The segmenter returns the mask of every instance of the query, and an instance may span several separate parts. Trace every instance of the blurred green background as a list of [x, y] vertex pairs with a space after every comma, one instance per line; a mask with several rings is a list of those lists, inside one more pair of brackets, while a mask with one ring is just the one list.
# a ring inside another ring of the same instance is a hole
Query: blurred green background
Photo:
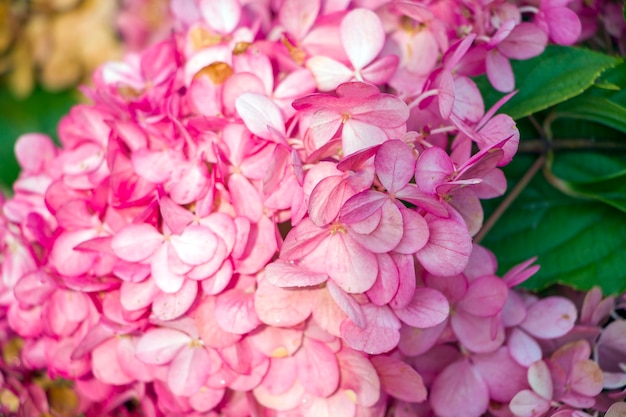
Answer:
[[18, 176], [19, 168], [13, 151], [14, 143], [21, 134], [32, 132], [38, 132], [50, 135], [53, 139], [57, 140], [57, 125], [61, 117], [66, 114], [73, 105], [79, 101], [80, 93], [75, 90], [70, 90], [54, 93], [44, 91], [39, 87], [27, 98], [19, 99], [14, 96], [4, 87], [0, 87], [0, 186], [5, 191], [10, 189], [11, 185]]

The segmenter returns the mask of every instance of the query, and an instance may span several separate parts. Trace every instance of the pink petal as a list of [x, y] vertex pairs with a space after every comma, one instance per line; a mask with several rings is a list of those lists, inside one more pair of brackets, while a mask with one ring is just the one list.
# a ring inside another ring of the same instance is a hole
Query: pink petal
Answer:
[[397, 292], [399, 287], [399, 272], [397, 267], [392, 258], [388, 254], [382, 253], [384, 254], [377, 254], [377, 258], [379, 267], [377, 278], [373, 285], [367, 292], [368, 297], [372, 303], [381, 306], [389, 303]]
[[605, 415], [605, 417], [620, 417], [624, 415], [626, 415], [626, 403], [622, 402], [619, 402], [612, 404], [607, 411]]
[[254, 301], [254, 294], [237, 289], [231, 289], [221, 294], [217, 297], [215, 310], [216, 320], [217, 324], [224, 330], [236, 334], [244, 334], [253, 330], [261, 323], [255, 310]]
[[206, 346], [212, 347], [217, 349], [226, 347], [238, 342], [241, 338], [241, 336], [229, 332], [222, 329], [217, 323], [215, 312], [215, 306], [216, 302], [215, 297], [205, 297], [195, 311], [195, 324], [200, 337]]
[[378, 126], [352, 118], [350, 119], [344, 124], [342, 132], [342, 147], [344, 155], [350, 155], [356, 152], [385, 142], [388, 138], [384, 131]]
[[548, 40], [546, 33], [536, 25], [529, 22], [522, 22], [516, 26], [508, 37], [498, 45], [498, 49], [503, 55], [514, 59], [525, 60], [538, 55], [544, 51]]
[[541, 397], [532, 391], [530, 390], [523, 390], [518, 393], [515, 396], [511, 401], [509, 405], [510, 410], [517, 416], [522, 417], [538, 417], [544, 414], [551, 406], [551, 402]]
[[280, 22], [287, 32], [294, 36], [298, 40], [303, 39], [313, 25], [317, 17], [320, 10], [320, 1], [302, 0], [286, 0], [281, 5], [278, 18]]
[[419, 373], [406, 363], [390, 356], [380, 355], [371, 358], [371, 361], [375, 368], [380, 379], [382, 388], [386, 393], [398, 399], [409, 402], [422, 402], [426, 399], [427, 391], [423, 381]]
[[538, 338], [547, 339], [557, 338], [566, 334], [573, 328], [577, 318], [577, 311], [575, 306], [569, 299], [554, 296], [545, 298], [531, 305], [528, 309], [526, 318], [520, 326], [532, 335]]
[[134, 380], [146, 382], [151, 382], [155, 377], [155, 371], [156, 367], [144, 363], [137, 358], [135, 354], [137, 341], [137, 337], [124, 337], [119, 340], [117, 351], [117, 357], [121, 367], [125, 373], [133, 378]]
[[96, 231], [92, 229], [84, 229], [76, 231], [66, 231], [60, 234], [55, 241], [50, 254], [50, 264], [54, 266], [59, 274], [72, 277], [82, 275], [89, 271], [96, 261], [97, 255], [93, 253], [74, 250], [79, 244], [95, 237]]
[[550, 22], [549, 29], [550, 38], [556, 43], [562, 45], [573, 45], [578, 39], [580, 37], [582, 28], [580, 19], [574, 11], [566, 7], [554, 7], [545, 11], [546, 17]]
[[365, 234], [361, 233], [351, 233], [360, 244], [363, 247], [374, 253], [386, 253], [392, 251], [401, 242], [404, 231], [402, 222], [403, 218], [399, 208], [393, 201], [386, 200], [381, 208], [381, 220], [377, 227], [370, 233]]
[[354, 349], [363, 351], [369, 354], [377, 354], [389, 351], [396, 347], [400, 338], [399, 330], [401, 326], [400, 322], [390, 309], [386, 306], [380, 307], [370, 304], [366, 304], [361, 306], [365, 314], [367, 324], [365, 328], [360, 328], [354, 324], [351, 320], [347, 319], [341, 324], [341, 334], [345, 342]]
[[594, 397], [602, 391], [604, 380], [603, 373], [597, 363], [592, 360], [583, 360], [575, 362], [571, 370], [571, 389], [578, 394], [589, 397]]
[[150, 330], [143, 335], [139, 340], [136, 347], [136, 355], [138, 359], [148, 364], [162, 365], [170, 362], [183, 347], [192, 341], [189, 336], [179, 331], [166, 328], [159, 328]]
[[333, 300], [357, 327], [364, 328], [366, 325], [366, 319], [360, 304], [351, 295], [344, 292], [344, 291], [331, 281], [328, 281], [327, 286], [329, 294]]
[[445, 121], [449, 118], [451, 113], [452, 113], [455, 101], [455, 86], [454, 79], [451, 73], [447, 71], [443, 71], [440, 76], [438, 91], [439, 107], [439, 111], [441, 116]]
[[375, 282], [378, 270], [378, 266], [375, 255], [360, 245], [351, 237], [341, 232], [328, 236], [327, 259], [326, 270], [329, 276], [345, 291], [349, 293], [362, 293], [368, 290]]
[[520, 364], [524, 366], [529, 366], [543, 357], [541, 348], [535, 339], [531, 337], [526, 333], [518, 328], [514, 328], [509, 337], [508, 346], [511, 356]]
[[348, 391], [356, 397], [356, 403], [364, 407], [372, 407], [379, 400], [381, 388], [380, 380], [374, 367], [366, 356], [359, 352], [344, 348], [336, 354], [341, 370], [341, 389]]
[[447, 299], [442, 293], [434, 289], [421, 287], [416, 289], [414, 295], [413, 299], [409, 305], [401, 309], [394, 309], [394, 312], [398, 318], [408, 325], [419, 328], [427, 328], [435, 326], [447, 319], [450, 311], [450, 307]]
[[223, 399], [226, 391], [223, 389], [215, 389], [204, 386], [202, 386], [198, 391], [189, 398], [189, 403], [194, 410], [200, 412], [209, 412], [215, 408]]
[[316, 83], [317, 87], [320, 91], [329, 91], [333, 90], [339, 85], [351, 80], [354, 75], [353, 71], [351, 70], [343, 64], [331, 58], [323, 56], [315, 56], [307, 60], [306, 66], [312, 73]]
[[437, 415], [441, 417], [456, 417], [460, 416], [469, 417], [478, 417], [487, 411], [489, 403], [489, 394], [487, 385], [473, 366], [471, 366], [468, 360], [460, 360], [448, 366], [434, 381], [430, 393], [430, 404]]
[[133, 224], [125, 227], [116, 233], [111, 242], [111, 246], [116, 255], [122, 259], [131, 262], [139, 262], [145, 260], [156, 251], [163, 242], [163, 236], [152, 226], [148, 224]]
[[[52, 160], [56, 154], [56, 149], [51, 139], [46, 135], [35, 133], [21, 135], [16, 142], [14, 149], [16, 158], [20, 166], [26, 172], [38, 173], [45, 168], [46, 162]], [[38, 152], [32, 152], [35, 148]]]
[[176, 234], [182, 233], [186, 226], [194, 221], [194, 215], [188, 210], [175, 203], [169, 197], [163, 197], [159, 203], [159, 208], [164, 222], [171, 231]]
[[335, 392], [339, 384], [339, 368], [336, 356], [324, 343], [316, 341], [312, 339], [305, 339], [301, 349], [297, 352], [295, 356], [298, 373], [298, 377], [307, 392], [318, 397], [326, 397]]
[[362, 80], [376, 85], [386, 84], [394, 75], [398, 68], [400, 60], [397, 55], [387, 55], [380, 58], [375, 61], [361, 70]]
[[301, 323], [311, 314], [312, 308], [312, 300], [307, 297], [302, 296], [306, 294], [299, 291], [286, 290], [272, 285], [263, 279], [259, 284], [255, 296], [255, 308], [260, 320], [269, 325], [276, 326], [289, 327]]
[[178, 255], [182, 261], [189, 265], [199, 265], [212, 259], [217, 247], [217, 236], [209, 229], [200, 225], [190, 225], [186, 227], [181, 235], [171, 235], [170, 240]]
[[200, 0], [199, 7], [202, 16], [210, 26], [213, 29], [223, 34], [229, 34], [234, 30], [239, 22], [241, 15], [241, 7], [237, 0], [226, 0], [217, 2], [210, 0]]
[[526, 375], [527, 373], [526, 368], [520, 365], [515, 361], [511, 357], [506, 347], [502, 347], [492, 353], [473, 355], [472, 360], [474, 368], [478, 371], [488, 387], [491, 400], [503, 403], [507, 403], [520, 391], [528, 387]]
[[[487, 318], [477, 317], [466, 313], [461, 310], [451, 316], [451, 325], [455, 334], [464, 347], [471, 351], [479, 353], [490, 352], [501, 346], [505, 339], [504, 330], [497, 316], [492, 318]], [[496, 333], [494, 335], [494, 320], [496, 325], [495, 329]]]
[[[262, 138], [270, 140], [282, 140], [285, 135], [285, 126], [281, 112], [277, 105], [268, 97], [264, 95], [255, 93], [243, 93], [236, 101], [236, 106], [237, 112], [252, 133]], [[275, 132], [281, 134], [280, 138], [276, 138]]]
[[399, 140], [391, 140], [384, 143], [379, 149], [375, 158], [375, 167], [377, 176], [389, 193], [393, 193], [406, 185], [414, 175], [416, 161], [413, 156], [412, 151], [407, 144]]
[[448, 219], [435, 219], [428, 222], [430, 232], [429, 241], [416, 255], [417, 258], [427, 271], [435, 275], [446, 276], [455, 275], [461, 273], [467, 264], [472, 250], [471, 238], [464, 225], [454, 220]]
[[340, 28], [340, 35], [342, 44], [350, 61], [355, 69], [359, 70], [371, 62], [378, 55], [382, 48], [385, 40], [385, 33], [383, 29], [381, 21], [375, 13], [366, 9], [355, 9], [350, 12], [343, 18]]
[[198, 291], [198, 283], [191, 280], [185, 280], [180, 290], [171, 294], [162, 292], [155, 297], [152, 306], [152, 311], [156, 318], [160, 320], [167, 321], [175, 319], [181, 316], [187, 312], [193, 304], [196, 299]]
[[508, 287], [502, 280], [494, 276], [485, 276], [471, 281], [468, 290], [465, 295], [458, 304], [458, 307], [462, 308], [466, 311], [476, 316], [483, 317], [489, 317], [498, 314], [502, 309], [508, 297]]
[[191, 346], [180, 351], [173, 361], [170, 363], [167, 378], [167, 384], [170, 389], [175, 395], [188, 396], [198, 392], [209, 376], [210, 364], [210, 358], [209, 354], [203, 346]]
[[421, 153], [416, 163], [415, 176], [416, 183], [421, 190], [430, 194], [435, 194], [437, 186], [446, 181], [451, 177], [454, 172], [454, 167], [450, 158], [442, 148], [436, 147], [431, 147]]
[[309, 271], [308, 268], [302, 267], [294, 263], [277, 260], [266, 267], [265, 272], [266, 279], [273, 285], [280, 287], [304, 287], [317, 285], [327, 281], [328, 275], [320, 273]]
[[159, 290], [152, 279], [147, 279], [139, 283], [127, 282], [123, 282], [120, 291], [120, 302], [124, 309], [130, 311], [139, 310], [148, 307], [153, 301], [155, 297], [159, 294]]
[[167, 249], [168, 245], [162, 245], [157, 251], [152, 258], [151, 265], [151, 270], [152, 278], [159, 289], [164, 292], [169, 293], [176, 293], [181, 289], [185, 280], [184, 275], [179, 274], [171, 270], [170, 262], [168, 258], [168, 251]]
[[513, 90], [515, 86], [515, 80], [511, 65], [508, 58], [502, 54], [497, 49], [493, 49], [487, 52], [486, 59], [487, 76], [490, 82], [495, 89], [501, 92], [509, 92]]
[[120, 341], [116, 338], [112, 338], [95, 348], [91, 355], [93, 372], [95, 377], [99, 380], [108, 384], [115, 385], [123, 385], [128, 384], [134, 381], [134, 379], [125, 373], [121, 367], [117, 358], [117, 346]]
[[551, 400], [553, 396], [553, 383], [550, 371], [547, 365], [544, 361], [540, 360], [532, 364], [528, 369], [527, 378], [528, 376], [528, 382], [531, 388], [540, 396], [547, 400]]

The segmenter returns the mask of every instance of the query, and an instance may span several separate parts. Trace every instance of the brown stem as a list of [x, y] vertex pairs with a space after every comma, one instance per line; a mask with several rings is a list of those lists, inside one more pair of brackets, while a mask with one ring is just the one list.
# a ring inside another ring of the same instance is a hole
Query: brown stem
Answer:
[[476, 235], [473, 240], [477, 245], [481, 241], [512, 203], [519, 195], [528, 184], [544, 163], [546, 158], [545, 154], [541, 154], [511, 191], [498, 206], [484, 224], [480, 231]]

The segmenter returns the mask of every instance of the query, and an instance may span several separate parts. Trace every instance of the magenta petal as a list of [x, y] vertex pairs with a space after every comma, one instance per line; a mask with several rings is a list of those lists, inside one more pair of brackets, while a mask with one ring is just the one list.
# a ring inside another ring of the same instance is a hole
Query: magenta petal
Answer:
[[529, 333], [537, 338], [548, 339], [556, 338], [567, 334], [573, 327], [577, 318], [577, 310], [574, 304], [566, 298], [553, 296], [545, 298], [531, 305], [528, 309], [526, 319], [522, 322], [520, 326]]
[[163, 236], [152, 226], [148, 224], [139, 224], [126, 226], [115, 234], [111, 242], [111, 246], [116, 255], [122, 259], [131, 262], [139, 262], [144, 260], [154, 253], [163, 242]]
[[354, 349], [363, 351], [369, 354], [377, 354], [386, 352], [391, 350], [397, 346], [400, 337], [399, 330], [401, 326], [400, 322], [390, 309], [386, 306], [380, 307], [370, 304], [366, 304], [361, 307], [365, 313], [367, 326], [364, 328], [360, 328], [354, 324], [351, 320], [347, 319], [341, 324], [341, 334], [347, 344]]
[[368, 64], [378, 55], [382, 48], [385, 41], [385, 33], [383, 29], [381, 21], [375, 13], [366, 9], [355, 9], [350, 12], [343, 18], [340, 28], [340, 33], [341, 41], [348, 56], [350, 61], [356, 70], [360, 70]]
[[380, 379], [382, 388], [388, 394], [398, 399], [409, 402], [423, 402], [427, 396], [427, 391], [423, 381], [418, 372], [406, 363], [394, 357], [383, 355], [371, 357], [371, 361], [375, 368]]
[[488, 387], [475, 368], [470, 364], [468, 360], [461, 360], [450, 365], [442, 372], [437, 377], [433, 383], [430, 393], [430, 404], [438, 416], [443, 417], [456, 417], [460, 416], [469, 417], [478, 417], [486, 412], [489, 404], [489, 396]]
[[193, 341], [189, 336], [179, 331], [165, 328], [158, 328], [146, 332], [139, 340], [136, 347], [136, 354], [138, 359], [148, 364], [162, 365], [171, 361], [183, 346]]
[[170, 363], [167, 378], [168, 387], [176, 395], [189, 396], [197, 392], [206, 381], [209, 375], [210, 365], [210, 358], [209, 354], [203, 346], [191, 346], [180, 351], [173, 361]]
[[447, 298], [440, 292], [431, 288], [420, 287], [416, 289], [412, 301], [405, 307], [401, 309], [393, 309], [396, 316], [405, 323], [418, 328], [426, 328], [433, 327], [444, 321], [449, 316], [450, 308]]

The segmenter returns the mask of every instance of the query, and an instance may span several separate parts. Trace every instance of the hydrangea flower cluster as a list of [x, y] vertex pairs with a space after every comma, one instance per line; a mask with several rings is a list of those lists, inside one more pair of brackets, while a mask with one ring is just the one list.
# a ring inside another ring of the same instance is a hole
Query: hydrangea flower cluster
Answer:
[[[563, 1], [528, 4], [467, 2], [455, 12], [443, 2], [424, 4], [405, 1], [303, 1], [172, 0], [171, 5], [175, 29], [171, 37], [119, 62], [105, 64], [94, 75], [94, 88], [84, 90], [94, 104], [76, 106], [59, 124], [60, 149], [40, 133], [21, 136], [15, 148], [22, 171], [11, 198], [3, 202], [0, 229], [2, 255], [1, 318], [3, 350], [1, 408], [30, 417], [51, 413], [92, 416], [458, 416], [586, 416], [624, 397], [624, 323], [614, 312], [623, 305], [594, 289], [579, 307], [564, 297], [538, 298], [512, 288], [538, 271], [532, 259], [497, 278], [496, 261], [490, 251], [471, 242], [484, 220], [480, 200], [501, 195], [507, 186], [501, 169], [515, 154], [520, 136], [511, 117], [485, 108], [479, 91], [469, 76], [486, 72], [494, 87], [507, 93], [515, 87], [509, 60], [539, 55], [549, 40], [563, 44], [575, 43], [582, 29], [578, 18]], [[606, 415], [621, 415], [618, 403]]]

